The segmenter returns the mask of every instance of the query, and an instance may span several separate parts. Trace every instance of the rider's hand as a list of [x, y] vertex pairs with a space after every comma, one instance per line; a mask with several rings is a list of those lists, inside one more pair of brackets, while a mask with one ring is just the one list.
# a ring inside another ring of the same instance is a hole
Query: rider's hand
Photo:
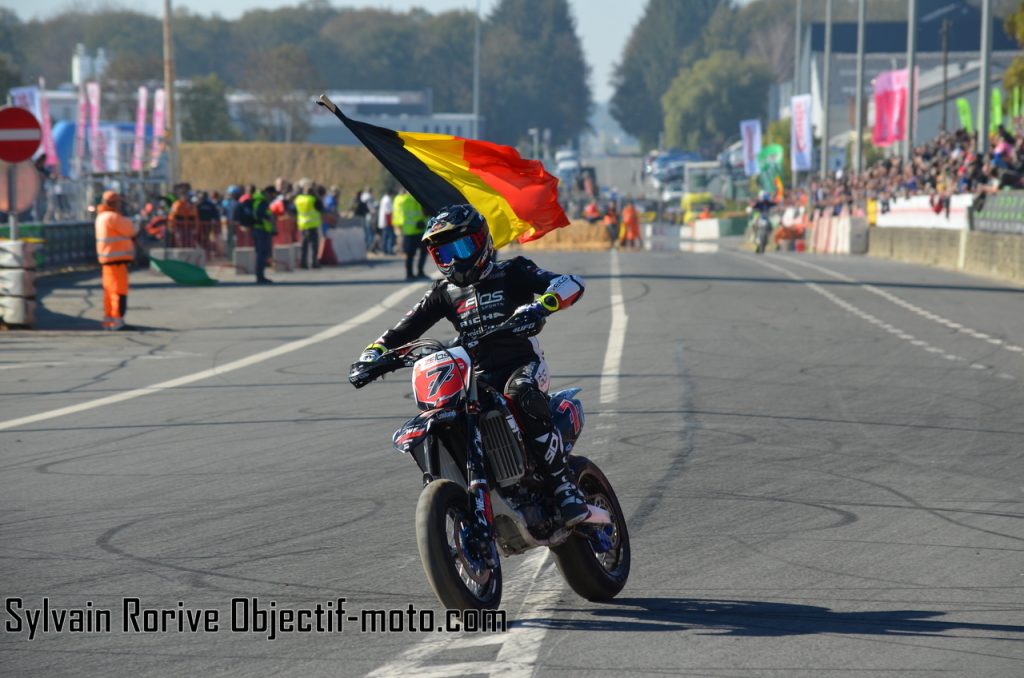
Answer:
[[383, 353], [383, 349], [378, 345], [370, 345], [364, 351], [356, 362], [351, 365], [348, 377], [351, 384], [357, 388], [361, 388], [371, 382], [373, 379], [368, 369], [370, 365], [378, 360]]
[[534, 302], [517, 308], [507, 322], [512, 333], [518, 336], [530, 337], [539, 333], [543, 328], [550, 311], [539, 302]]

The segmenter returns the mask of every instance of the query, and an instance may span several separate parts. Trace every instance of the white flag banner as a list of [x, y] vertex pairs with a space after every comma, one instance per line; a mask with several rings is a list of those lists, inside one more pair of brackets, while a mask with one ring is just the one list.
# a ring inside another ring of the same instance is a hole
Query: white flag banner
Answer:
[[758, 166], [757, 157], [762, 148], [762, 131], [760, 119], [753, 119], [741, 121], [740, 126], [743, 149], [744, 168], [746, 176], [753, 176], [758, 174]]
[[810, 94], [792, 96], [791, 105], [792, 118], [791, 123], [791, 170], [796, 171], [810, 171], [813, 166], [813, 133], [811, 115], [812, 98]]
[[25, 109], [32, 113], [38, 121], [41, 117], [41, 113], [39, 99], [40, 91], [38, 87], [34, 86], [21, 87], [11, 88], [9, 92], [11, 100], [13, 106]]

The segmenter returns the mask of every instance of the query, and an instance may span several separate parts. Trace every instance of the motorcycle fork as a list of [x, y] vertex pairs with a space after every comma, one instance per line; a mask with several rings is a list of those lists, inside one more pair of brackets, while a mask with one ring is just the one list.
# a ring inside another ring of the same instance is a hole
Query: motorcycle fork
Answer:
[[467, 465], [469, 512], [476, 517], [474, 536], [481, 556], [485, 558], [489, 567], [497, 567], [498, 561], [497, 553], [492, 533], [493, 515], [484, 461], [484, 452], [479, 424], [480, 408], [475, 377], [471, 381], [468, 401], [466, 407], [467, 437]]

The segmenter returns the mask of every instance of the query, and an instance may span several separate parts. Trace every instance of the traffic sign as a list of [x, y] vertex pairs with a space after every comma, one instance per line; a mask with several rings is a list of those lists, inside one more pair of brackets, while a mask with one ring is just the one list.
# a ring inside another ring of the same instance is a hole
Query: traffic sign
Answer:
[[38, 197], [41, 186], [40, 174], [31, 162], [23, 162], [18, 164], [12, 164], [0, 163], [0, 212], [8, 212], [11, 208], [11, 197], [13, 193], [14, 210], [18, 213], [28, 210]]
[[0, 160], [12, 163], [18, 163], [31, 158], [38, 149], [42, 139], [42, 132], [40, 124], [33, 114], [25, 109], [12, 106], [0, 108]]

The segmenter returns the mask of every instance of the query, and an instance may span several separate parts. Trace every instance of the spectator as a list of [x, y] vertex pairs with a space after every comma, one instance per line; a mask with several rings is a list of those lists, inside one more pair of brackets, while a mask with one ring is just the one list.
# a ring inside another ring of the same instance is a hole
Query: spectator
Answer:
[[265, 276], [265, 269], [272, 253], [272, 238], [276, 233], [275, 218], [269, 207], [271, 202], [277, 197], [276, 187], [272, 185], [266, 187], [262, 192], [252, 188], [251, 193], [252, 209], [254, 216], [254, 223], [252, 230], [256, 261], [255, 270], [257, 284], [269, 284], [274, 282]]
[[[426, 223], [422, 208], [418, 202], [403, 188], [393, 202], [393, 223], [396, 228], [400, 228], [403, 234], [403, 250], [406, 256], [406, 280], [422, 279], [427, 277], [424, 271], [427, 250], [422, 241]], [[417, 273], [413, 275], [413, 261], [418, 251], [419, 255]]]
[[369, 211], [369, 206], [362, 198], [363, 192], [357, 190], [354, 195], [349, 209], [352, 217], [361, 219], [363, 221], [364, 233], [364, 240], [367, 251], [377, 251], [374, 249], [375, 241], [375, 229], [372, 227], [368, 218]]
[[384, 254], [391, 255], [395, 253], [395, 233], [392, 224], [393, 199], [390, 193], [385, 190], [379, 202], [378, 211], [377, 225], [381, 241], [381, 247]]
[[[299, 267], [303, 269], [320, 267], [319, 260], [319, 238], [322, 221], [321, 213], [324, 209], [322, 204], [315, 194], [315, 189], [314, 185], [309, 185], [302, 194], [295, 197], [294, 203], [297, 214], [297, 224], [302, 240]], [[307, 250], [310, 254], [307, 260]]]

